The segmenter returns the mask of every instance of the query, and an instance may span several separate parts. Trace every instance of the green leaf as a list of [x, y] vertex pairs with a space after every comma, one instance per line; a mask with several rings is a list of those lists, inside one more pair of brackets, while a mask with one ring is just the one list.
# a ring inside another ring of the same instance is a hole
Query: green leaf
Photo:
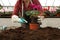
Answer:
[[36, 10], [32, 10], [30, 11], [26, 11], [26, 14], [27, 16], [32, 15], [33, 16], [34, 15], [38, 15], [39, 13], [40, 12]]

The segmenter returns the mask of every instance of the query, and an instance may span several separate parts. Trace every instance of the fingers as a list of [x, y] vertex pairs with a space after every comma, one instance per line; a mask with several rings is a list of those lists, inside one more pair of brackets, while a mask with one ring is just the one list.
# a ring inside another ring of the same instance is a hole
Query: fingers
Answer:
[[19, 17], [17, 15], [13, 15], [12, 18], [12, 22], [18, 22], [19, 21]]
[[38, 20], [44, 20], [44, 16], [38, 16]]
[[13, 15], [12, 18], [12, 22], [24, 23], [28, 23], [27, 22], [24, 18], [19, 18], [17, 15]]
[[43, 22], [41, 21], [44, 20], [44, 16], [38, 16], [37, 22], [39, 23]]

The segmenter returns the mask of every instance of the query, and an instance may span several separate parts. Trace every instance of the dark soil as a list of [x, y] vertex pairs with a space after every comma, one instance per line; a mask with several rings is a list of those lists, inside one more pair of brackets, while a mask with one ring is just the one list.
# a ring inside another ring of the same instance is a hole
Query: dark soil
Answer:
[[42, 28], [44, 29], [41, 28], [37, 30], [30, 30], [22, 28], [18, 28], [14, 29], [6, 30], [0, 33], [0, 40], [60, 40], [60, 30], [58, 29], [53, 28], [55, 29], [52, 28]]

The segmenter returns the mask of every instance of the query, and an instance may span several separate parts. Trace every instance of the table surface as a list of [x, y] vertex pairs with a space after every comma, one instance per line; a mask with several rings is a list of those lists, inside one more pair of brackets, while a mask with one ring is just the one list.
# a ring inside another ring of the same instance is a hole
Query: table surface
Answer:
[[[60, 26], [60, 18], [45, 18], [42, 22], [43, 25], [41, 26]], [[9, 26], [21, 26], [21, 23], [13, 23], [11, 20], [11, 18], [0, 18], [0, 26], [6, 25]]]

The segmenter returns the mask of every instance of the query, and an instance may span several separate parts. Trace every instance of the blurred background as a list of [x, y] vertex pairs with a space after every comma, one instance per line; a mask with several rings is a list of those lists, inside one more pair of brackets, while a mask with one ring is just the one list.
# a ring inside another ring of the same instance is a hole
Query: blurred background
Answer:
[[[60, 17], [60, 0], [39, 0], [39, 1], [41, 4], [44, 12], [44, 16], [47, 17]], [[11, 17], [12, 11], [13, 13], [14, 6], [17, 1], [18, 0], [0, 0], [0, 17], [4, 17], [8, 18]]]

